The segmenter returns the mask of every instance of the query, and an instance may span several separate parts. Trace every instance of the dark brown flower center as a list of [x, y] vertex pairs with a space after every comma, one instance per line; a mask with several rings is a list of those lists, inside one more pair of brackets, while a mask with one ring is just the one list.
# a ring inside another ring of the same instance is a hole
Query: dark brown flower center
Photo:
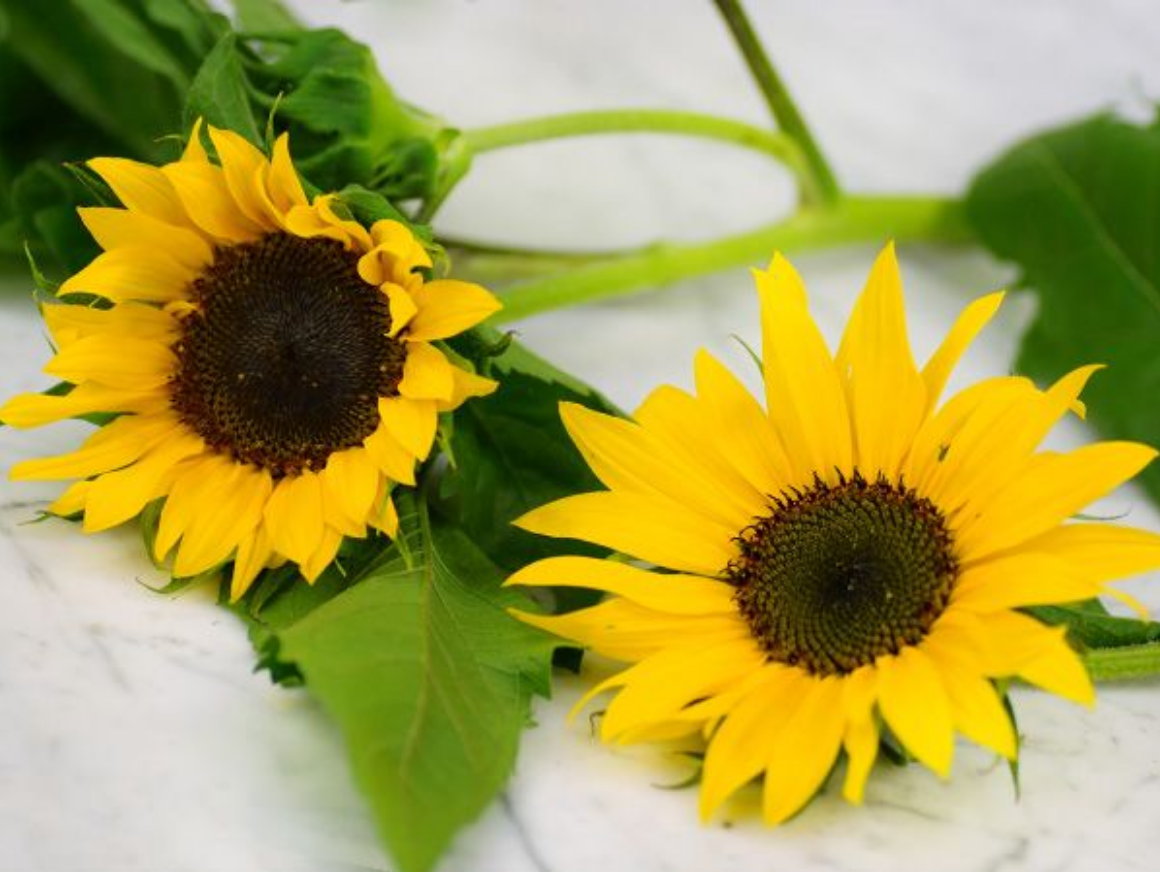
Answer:
[[396, 395], [406, 355], [403, 343], [387, 337], [390, 326], [389, 306], [380, 291], [362, 280], [357, 271], [358, 257], [333, 240], [300, 238], [286, 233], [272, 233], [252, 242], [217, 249], [213, 263], [189, 288], [196, 310], [183, 318], [180, 337], [174, 347], [179, 363], [170, 385], [172, 405], [181, 419], [213, 449], [269, 471], [276, 477], [324, 467], [330, 453], [359, 444], [379, 426], [378, 397]]
[[769, 514], [759, 518], [738, 539], [740, 554], [728, 568], [727, 577], [737, 588], [735, 601], [770, 660], [798, 666], [817, 676], [844, 674], [921, 641], [946, 607], [959, 571], [944, 517], [935, 505], [906, 487], [881, 481], [872, 483], [858, 475], [832, 486], [817, 480], [808, 490], [785, 493], [772, 501]]

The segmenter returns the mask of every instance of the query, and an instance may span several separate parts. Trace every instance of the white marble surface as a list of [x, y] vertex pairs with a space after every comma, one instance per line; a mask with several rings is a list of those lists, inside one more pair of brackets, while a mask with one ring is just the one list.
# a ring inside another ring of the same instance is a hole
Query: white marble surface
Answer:
[[[22, 527], [56, 488], [0, 484], [0, 868], [8, 872], [332, 872], [389, 868], [348, 777], [338, 736], [305, 694], [280, 691], [250, 672], [252, 657], [240, 626], [197, 592], [168, 600], [141, 586], [161, 582], [129, 530], [88, 538], [57, 521]], [[861, 810], [826, 795], [791, 825], [771, 832], [754, 823], [751, 798], [732, 807], [726, 824], [697, 825], [695, 792], [657, 789], [682, 777], [681, 764], [651, 749], [608, 749], [563, 720], [581, 685], [561, 677], [556, 700], [539, 704], [508, 793], [456, 841], [442, 872], [552, 872], [770, 869], [1151, 870], [1160, 842], [1160, 684], [1105, 688], [1094, 713], [1034, 692], [1016, 693], [1024, 733], [1023, 798], [1015, 802], [1005, 770], [979, 750], [961, 744], [953, 780], [945, 785], [918, 768], [878, 772]], [[846, 185], [863, 190], [955, 191], [1002, 145], [1042, 125], [1114, 104], [1141, 114], [1145, 96], [1160, 94], [1160, 16], [1151, 2], [827, 2], [754, 2], [755, 17]], [[299, 1], [310, 22], [339, 24], [372, 44], [400, 93], [468, 127], [551, 110], [643, 105], [706, 109], [762, 122], [762, 108], [706, 0], [369, 0], [347, 3]], [[640, 137], [551, 145], [486, 157], [448, 205], [440, 227], [461, 234], [554, 245], [597, 245], [716, 235], [762, 221], [789, 203], [787, 183], [759, 159], [721, 147]], [[689, 384], [691, 354], [704, 344], [746, 369], [728, 334], [756, 338], [755, 303], [743, 269], [633, 299], [521, 324], [523, 338], [628, 406], [661, 380]], [[1012, 278], [983, 254], [903, 248], [916, 348], [926, 354], [963, 302]], [[41, 387], [46, 346], [20, 275], [0, 276], [0, 394]], [[875, 252], [867, 246], [797, 258], [827, 331], [834, 337]], [[1029, 303], [1017, 299], [972, 354], [959, 381], [1006, 370]], [[0, 431], [0, 464], [72, 446], [80, 428], [61, 426], [42, 432]], [[1129, 489], [1102, 507], [1159, 530], [1160, 516]], [[1160, 609], [1160, 586], [1145, 578], [1132, 588]], [[1075, 425], [1057, 435], [1059, 445], [1089, 438]]]

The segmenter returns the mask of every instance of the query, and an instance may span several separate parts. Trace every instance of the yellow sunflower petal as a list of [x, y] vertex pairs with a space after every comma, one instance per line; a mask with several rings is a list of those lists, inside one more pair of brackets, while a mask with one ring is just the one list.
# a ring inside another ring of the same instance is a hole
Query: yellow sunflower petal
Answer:
[[439, 412], [453, 411], [469, 399], [487, 396], [498, 390], [499, 383], [491, 379], [486, 378], [453, 366], [451, 370], [452, 380], [452, 389], [450, 397], [446, 401], [441, 400], [436, 402], [436, 407]]
[[418, 270], [429, 269], [433, 264], [429, 254], [410, 228], [398, 221], [384, 219], [374, 222], [370, 229], [370, 235], [375, 247], [381, 252], [382, 264], [385, 270], [384, 277], [374, 284], [384, 281], [389, 281], [405, 287], [411, 287], [413, 283], [413, 274]]
[[[1003, 489], [1012, 477], [1025, 468], [1034, 450], [1065, 413], [1072, 408], [1091, 375], [1101, 367], [1092, 366], [1079, 368], [1063, 377], [1046, 392], [1038, 392], [1031, 401], [1015, 406], [990, 429], [972, 432], [970, 427], [965, 427], [952, 453], [958, 455], [959, 464], [951, 457], [946, 485], [932, 492], [944, 505], [954, 506], [963, 505], [965, 513], [972, 514], [979, 505], [989, 505], [997, 493]], [[961, 462], [964, 456], [970, 456], [970, 462]]]
[[296, 476], [284, 478], [277, 484], [265, 507], [265, 522], [269, 529], [272, 548], [300, 565], [307, 561], [320, 546], [324, 534], [323, 503], [319, 476], [309, 471], [305, 471]]
[[864, 797], [865, 785], [878, 753], [880, 740], [877, 726], [871, 718], [847, 722], [843, 736], [842, 743], [847, 756], [847, 768], [842, 790], [843, 799], [853, 804], [860, 805]]
[[266, 527], [260, 523], [250, 534], [243, 536], [238, 545], [231, 579], [230, 602], [237, 602], [248, 590], [260, 571], [270, 563], [273, 553]]
[[85, 478], [123, 467], [134, 462], [154, 446], [181, 431], [179, 423], [167, 416], [123, 416], [96, 431], [78, 450], [62, 456], [27, 460], [15, 465], [9, 475], [14, 480], [57, 480], [73, 478]]
[[37, 427], [53, 422], [98, 412], [141, 412], [159, 410], [168, 404], [168, 398], [163, 390], [138, 391], [113, 388], [89, 382], [81, 384], [66, 395], [25, 394], [14, 397], [0, 407], [0, 421], [9, 426], [23, 429]]
[[659, 613], [621, 598], [613, 598], [596, 606], [560, 615], [539, 615], [515, 611], [521, 620], [615, 659], [635, 662], [671, 646], [675, 638], [685, 643], [704, 646], [735, 641], [752, 641], [748, 628], [739, 617], [731, 615], [682, 615]]
[[702, 473], [699, 467], [686, 463], [651, 433], [635, 423], [593, 411], [573, 403], [560, 403], [560, 416], [570, 436], [594, 473], [610, 489], [667, 498], [732, 529], [741, 530], [764, 509], [766, 500], [755, 491], [739, 494]]
[[745, 476], [725, 454], [730, 449], [731, 441], [724, 438], [719, 427], [713, 425], [716, 419], [713, 410], [697, 398], [677, 388], [665, 385], [653, 390], [633, 415], [635, 421], [679, 459], [683, 467], [703, 469], [705, 475], [718, 483], [719, 488], [751, 501], [770, 495], [761, 490]]
[[94, 480], [81, 480], [73, 483], [53, 502], [48, 506], [47, 511], [60, 517], [71, 517], [83, 511], [87, 502], [88, 493], [91, 489]]
[[[999, 422], [1006, 416], [1018, 414], [1020, 409], [1035, 401], [1038, 394], [1033, 384], [1026, 378], [1005, 376], [983, 380], [955, 395], [931, 418], [926, 421], [915, 436], [914, 443], [900, 471], [900, 479], [937, 502], [946, 511], [954, 511], [959, 505], [953, 504], [939, 491], [949, 482], [954, 483], [961, 469], [970, 469], [974, 455], [985, 458], [984, 442], [978, 435], [999, 429]], [[976, 469], [984, 468], [984, 461], [973, 463]], [[1009, 463], [1003, 469], [1014, 472]]]
[[202, 132], [204, 124], [204, 119], [200, 117], [195, 120], [181, 157], [182, 162], [209, 163], [209, 157], [202, 141]]
[[174, 226], [185, 227], [191, 226], [191, 222], [171, 182], [159, 168], [134, 161], [120, 158], [96, 158], [88, 161], [88, 166], [106, 182], [126, 208]]
[[700, 797], [700, 813], [702, 820], [708, 820], [727, 798], [766, 768], [772, 746], [777, 740], [780, 730], [813, 680], [802, 671], [772, 664], [763, 669], [763, 681], [750, 691], [726, 717], [709, 742], [705, 757]]
[[724, 456], [744, 477], [759, 495], [777, 494], [791, 482], [791, 467], [784, 451], [757, 400], [723, 364], [706, 351], [700, 350], [695, 357], [695, 370], [698, 400], [707, 413], [707, 418], [722, 446]]
[[176, 338], [180, 323], [168, 312], [151, 305], [128, 302], [104, 309], [68, 304], [47, 304], [42, 306], [41, 313], [55, 341], [61, 349], [89, 335], [114, 336], [138, 340], [150, 339], [168, 345]]
[[392, 480], [408, 486], [414, 486], [416, 482], [414, 473], [415, 457], [409, 453], [394, 439], [385, 423], [380, 423], [378, 429], [364, 440], [363, 445], [368, 455], [383, 473]]
[[142, 455], [135, 463], [121, 470], [102, 475], [93, 482], [87, 496], [84, 523], [84, 530], [91, 533], [110, 528], [137, 516], [147, 504], [165, 493], [167, 481], [173, 474], [175, 465], [181, 460], [204, 450], [204, 444], [200, 438], [188, 433], [178, 431]]
[[966, 670], [952, 661], [935, 660], [937, 667], [942, 676], [951, 710], [951, 715], [957, 729], [970, 739], [1009, 759], [1015, 759], [1017, 755], [1017, 737], [1011, 720], [991, 682]]
[[323, 488], [329, 498], [350, 523], [362, 529], [377, 493], [381, 476], [380, 470], [365, 449], [355, 448], [332, 453], [328, 459], [326, 468], [320, 475], [323, 481]]
[[810, 682], [793, 714], [783, 726], [769, 753], [763, 793], [763, 816], [767, 824], [775, 825], [784, 821], [799, 811], [816, 793], [832, 767], [839, 750], [844, 730], [843, 720], [834, 714], [841, 706], [842, 682], [834, 677]]
[[1031, 684], [1069, 700], [1088, 707], [1094, 705], [1095, 691], [1085, 666], [1079, 657], [1067, 644], [1061, 636], [1058, 643], [1053, 650], [1046, 652], [1020, 670], [1019, 677]]
[[478, 285], [455, 280], [435, 280], [424, 284], [414, 290], [411, 295], [418, 308], [408, 327], [409, 338], [413, 341], [430, 341], [452, 337], [483, 321], [502, 307], [496, 297]]
[[392, 338], [396, 337], [402, 329], [406, 327], [418, 311], [418, 307], [410, 293], [401, 286], [394, 284], [383, 284], [380, 290], [387, 296], [390, 315], [390, 328], [387, 335]]
[[124, 209], [103, 207], [80, 207], [77, 211], [86, 228], [101, 248], [107, 251], [120, 248], [149, 249], [166, 253], [182, 267], [194, 273], [213, 261], [213, 251], [203, 236], [183, 226], [172, 225], [145, 214]]
[[918, 648], [908, 646], [895, 657], [879, 659], [878, 665], [879, 705], [884, 718], [903, 745], [922, 763], [944, 778], [949, 775], [953, 756], [953, 725], [946, 691], [939, 673], [929, 657]]
[[201, 505], [201, 494], [215, 483], [214, 473], [220, 473], [224, 460], [216, 455], [208, 453], [202, 456], [189, 458], [173, 471], [173, 481], [161, 513], [153, 545], [155, 561], [164, 561], [195, 517]]
[[714, 523], [682, 506], [662, 498], [622, 492], [596, 492], [567, 497], [534, 510], [515, 521], [515, 525], [531, 532], [553, 537], [577, 539], [601, 545], [668, 568], [702, 575], [715, 576], [723, 572], [737, 551], [733, 541], [736, 531]]
[[275, 140], [266, 185], [267, 192], [272, 203], [284, 215], [296, 206], [306, 206], [308, 200], [290, 157], [288, 133], [283, 133]]
[[870, 481], [882, 474], [894, 479], [927, 409], [926, 386], [915, 365], [909, 347], [899, 269], [893, 246], [889, 244], [878, 257], [847, 329], [847, 337], [843, 342], [845, 353], [839, 355], [839, 370], [846, 375], [848, 408], [854, 435], [858, 470]]
[[842, 708], [845, 726], [842, 737], [842, 744], [847, 756], [846, 776], [843, 785], [843, 797], [853, 804], [861, 804], [867, 779], [877, 756], [879, 745], [879, 734], [873, 711], [877, 696], [878, 671], [872, 666], [866, 665], [845, 676], [842, 681]]
[[1028, 616], [1014, 612], [1000, 612], [988, 616], [971, 627], [986, 658], [985, 671], [991, 677], [1017, 676], [1048, 691], [1089, 706], [1095, 698], [1090, 679], [1080, 659], [1066, 642], [1066, 630], [1061, 627], [1048, 627]]
[[197, 274], [163, 250], [135, 246], [115, 249], [104, 252], [85, 268], [68, 279], [61, 286], [57, 294], [88, 293], [103, 297], [114, 302], [133, 300], [163, 303], [186, 298], [189, 286]]
[[225, 183], [237, 209], [255, 225], [270, 230], [277, 228], [281, 216], [267, 208], [267, 198], [263, 183], [265, 171], [268, 165], [265, 155], [242, 136], [232, 131], [209, 126], [209, 134], [219, 158]]
[[922, 371], [922, 377], [926, 385], [928, 410], [934, 407], [959, 359], [982, 329], [987, 325], [999, 308], [1005, 296], [1003, 292], [996, 292], [974, 301], [965, 308], [939, 347], [927, 362]]
[[642, 661], [630, 669], [623, 677], [623, 688], [608, 706], [601, 722], [601, 736], [604, 741], [615, 741], [626, 733], [667, 721], [689, 704], [722, 691], [750, 672], [763, 666], [764, 655], [751, 640], [739, 639], [712, 645], [695, 645], [670, 648]]
[[818, 329], [806, 307], [800, 279], [787, 261], [777, 255], [767, 273], [756, 273], [761, 306], [764, 370], [768, 413], [795, 468], [794, 484], [809, 484], [816, 473], [826, 480], [839, 471], [847, 476], [852, 473], [853, 453], [849, 416], [844, 391], [832, 358]]
[[1045, 533], [1098, 498], [1107, 494], [1142, 470], [1156, 455], [1156, 450], [1148, 446], [1125, 442], [1105, 442], [1082, 447], [1066, 454], [1042, 455], [995, 496], [992, 503], [966, 519], [957, 533], [958, 546], [965, 559], [974, 560]]
[[322, 537], [316, 549], [300, 567], [303, 577], [310, 583], [314, 583], [325, 569], [335, 558], [343, 537], [340, 532], [326, 524], [323, 529]]
[[525, 567], [507, 579], [506, 585], [584, 587], [622, 596], [639, 605], [662, 612], [677, 614], [736, 614], [733, 600], [735, 588], [722, 582], [691, 575], [661, 574], [637, 568], [621, 562], [576, 556], [561, 556], [540, 560]]
[[368, 523], [388, 536], [394, 538], [398, 532], [399, 519], [396, 507], [391, 497], [388, 483], [384, 482], [380, 486], [380, 493], [376, 497], [375, 507], [368, 518]]
[[225, 562], [235, 551], [240, 542], [260, 524], [272, 490], [272, 482], [268, 473], [225, 460], [213, 474], [214, 486], [205, 489], [194, 515], [184, 532], [174, 560], [174, 575], [180, 577], [193, 576]]
[[379, 399], [379, 412], [384, 425], [393, 439], [415, 458], [421, 461], [426, 459], [433, 444], [437, 423], [437, 413], [435, 409], [434, 401], [411, 399], [406, 396]]
[[211, 164], [191, 163], [167, 164], [162, 170], [180, 199], [185, 210], [194, 224], [209, 235], [228, 243], [239, 243], [251, 241], [270, 228], [251, 219], [240, 210], [227, 184], [225, 175], [220, 168]]
[[403, 397], [422, 400], [450, 400], [454, 389], [454, 378], [451, 365], [441, 351], [426, 343], [414, 342], [408, 344], [402, 379], [398, 387], [399, 392]]
[[92, 335], [76, 341], [60, 351], [43, 370], [47, 373], [73, 383], [88, 381], [112, 388], [133, 391], [147, 391], [167, 384], [176, 367], [176, 357], [169, 347], [151, 340], [131, 339], [114, 335]]
[[1098, 596], [1103, 587], [1101, 583], [1072, 569], [1062, 560], [1052, 554], [1021, 552], [970, 566], [963, 571], [955, 587], [951, 601], [953, 607], [984, 613], [1023, 607], [1080, 601]]
[[323, 194], [315, 197], [311, 205], [296, 205], [285, 215], [285, 225], [289, 231], [304, 238], [325, 238], [337, 240], [348, 250], [363, 253], [367, 252], [372, 246], [371, 238], [366, 229], [357, 222], [341, 216], [335, 211], [334, 204], [339, 201], [336, 194]]
[[[1134, 575], [1160, 567], [1160, 534], [1144, 530], [1117, 526], [1107, 523], [1075, 523], [1057, 527], [1021, 544], [1021, 549], [1052, 554], [1067, 563], [1075, 571], [1090, 578], [1115, 579]], [[5, 417], [0, 409], [0, 418]]]

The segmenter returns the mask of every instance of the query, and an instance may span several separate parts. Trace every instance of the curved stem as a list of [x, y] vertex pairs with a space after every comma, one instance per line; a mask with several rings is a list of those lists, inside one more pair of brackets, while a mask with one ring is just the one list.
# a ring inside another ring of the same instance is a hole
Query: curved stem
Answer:
[[722, 141], [767, 155], [779, 161], [805, 182], [808, 178], [807, 165], [798, 145], [788, 135], [763, 129], [735, 120], [696, 112], [658, 109], [623, 109], [590, 111], [544, 116], [465, 131], [463, 136], [470, 151], [475, 154], [552, 139], [581, 136], [620, 133], [647, 133], [676, 134]]
[[753, 29], [739, 0], [713, 0], [730, 30], [776, 122], [783, 132], [798, 145], [804, 157], [809, 187], [803, 185], [802, 194], [804, 203], [831, 204], [839, 198], [840, 190], [833, 172]]
[[766, 262], [774, 251], [800, 250], [856, 242], [883, 242], [887, 239], [956, 242], [971, 238], [956, 200], [934, 197], [848, 196], [822, 209], [802, 210], [787, 219], [739, 234], [708, 242], [688, 244], [658, 243], [637, 251], [576, 267], [564, 273], [514, 284], [499, 294], [505, 306], [493, 319], [493, 323], [508, 322], [555, 309], [628, 294], [736, 266]]
[[1093, 681], [1102, 682], [1136, 679], [1160, 675], [1160, 644], [1144, 644], [1138, 645], [1090, 650], [1084, 654], [1083, 658]]

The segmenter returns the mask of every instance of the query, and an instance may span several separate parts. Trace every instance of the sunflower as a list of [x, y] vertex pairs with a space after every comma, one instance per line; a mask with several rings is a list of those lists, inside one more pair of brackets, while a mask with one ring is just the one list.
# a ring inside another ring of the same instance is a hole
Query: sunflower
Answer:
[[192, 577], [233, 560], [231, 598], [240, 598], [261, 569], [290, 559], [311, 582], [333, 560], [343, 536], [362, 537], [371, 527], [393, 535], [398, 523], [389, 492], [393, 483], [413, 486], [415, 465], [430, 453], [440, 413], [495, 389], [495, 383], [453, 366], [433, 343], [474, 326], [500, 307], [493, 295], [472, 283], [424, 278], [433, 261], [406, 225], [383, 219], [366, 228], [349, 217], [334, 194], [308, 199], [292, 164], [285, 133], [273, 145], [271, 160], [233, 131], [207, 128], [218, 162], [209, 160], [198, 124], [180, 160], [160, 167], [117, 158], [99, 158], [88, 163], [118, 197], [124, 208], [81, 208], [79, 217], [105, 252], [59, 287], [59, 295], [90, 294], [100, 305], [48, 304], [42, 311], [57, 352], [44, 370], [72, 387], [62, 395], [21, 395], [0, 408], [0, 420], [22, 428], [95, 413], [112, 417], [77, 450], [63, 456], [25, 461], [12, 468], [13, 479], [77, 479], [49, 509], [60, 516], [82, 515], [86, 533], [111, 528], [138, 515], [149, 502], [165, 498], [154, 543], [157, 560], [173, 553], [174, 576]]
[[1083, 413], [1078, 394], [1097, 367], [1080, 368], [1043, 391], [1020, 376], [989, 378], [938, 404], [953, 365], [1001, 304], [1001, 293], [971, 303], [923, 369], [916, 368], [909, 348], [897, 261], [890, 246], [879, 256], [834, 356], [810, 316], [802, 280], [781, 256], [756, 277], [761, 304], [765, 410], [721, 363], [703, 351], [695, 360], [695, 394], [664, 385], [648, 397], [630, 422], [566, 404], [560, 410], [572, 439], [608, 490], [569, 497], [532, 511], [516, 523], [533, 533], [592, 542], [637, 559], [636, 564], [567, 555], [535, 562], [509, 579], [509, 585], [588, 587], [612, 595], [594, 607], [558, 616], [520, 615], [525, 620], [631, 666], [595, 686], [577, 708], [601, 692], [617, 690], [600, 721], [604, 741], [633, 742], [702, 735], [706, 740], [700, 811], [706, 820], [740, 787], [763, 773], [763, 818], [779, 823], [802, 809], [844, 754], [844, 797], [858, 804], [886, 730], [915, 758], [943, 777], [949, 775], [956, 731], [1011, 760], [1017, 756], [1016, 734], [996, 682], [1012, 676], [1085, 705], [1094, 698], [1089, 676], [1059, 628], [1047, 627], [1021, 611], [1023, 607], [1083, 600], [1108, 592], [1106, 581], [1160, 565], [1160, 536], [1136, 529], [1066, 520], [1141, 470], [1156, 454], [1150, 447], [1124, 442], [1100, 443], [1062, 454], [1035, 449], [1068, 409]]

